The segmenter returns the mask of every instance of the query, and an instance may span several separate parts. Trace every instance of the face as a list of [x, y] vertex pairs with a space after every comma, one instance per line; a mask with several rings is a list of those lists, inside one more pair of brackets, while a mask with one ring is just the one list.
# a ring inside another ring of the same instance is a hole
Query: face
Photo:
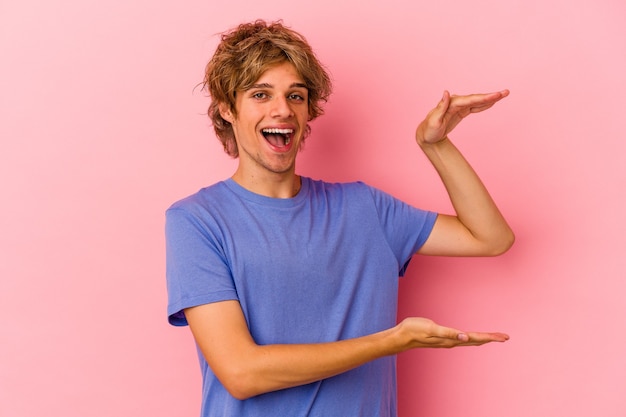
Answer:
[[308, 111], [308, 91], [300, 75], [291, 63], [285, 62], [272, 67], [265, 71], [250, 89], [236, 92], [236, 118], [227, 108], [221, 111], [222, 117], [232, 124], [239, 151], [239, 172], [258, 176], [264, 174], [293, 174], [295, 170], [295, 160], [302, 141], [309, 116]]

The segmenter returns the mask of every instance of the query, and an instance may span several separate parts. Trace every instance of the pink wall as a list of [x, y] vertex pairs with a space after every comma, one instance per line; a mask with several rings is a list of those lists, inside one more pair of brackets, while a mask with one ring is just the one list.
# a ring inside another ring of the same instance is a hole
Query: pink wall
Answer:
[[212, 35], [247, 19], [281, 19], [306, 35], [334, 76], [336, 88], [325, 117], [316, 122], [300, 164], [300, 173], [332, 180], [363, 179], [419, 206], [445, 211], [449, 208], [442, 187], [412, 140], [415, 125], [446, 89], [461, 93], [510, 88], [511, 96], [487, 113], [478, 115], [457, 129], [456, 142], [477, 168], [517, 232], [517, 243], [507, 255], [494, 259], [417, 258], [402, 285], [400, 316], [418, 315], [469, 330], [502, 330], [513, 335], [508, 344], [443, 351], [415, 351], [400, 355], [400, 398], [401, 416], [625, 416], [626, 334], [626, 258], [624, 254], [626, 151], [623, 123], [626, 92], [626, 7], [622, 0], [418, 1], [369, 3], [355, 0], [280, 1], [180, 2], [70, 0], [50, 2], [3, 0], [0, 4], [1, 189], [0, 244], [0, 416], [108, 417], [113, 416], [196, 416], [199, 403], [199, 374], [189, 331], [166, 325], [165, 308], [163, 212], [172, 201], [231, 174], [235, 165], [222, 152], [202, 114], [207, 102], [194, 88], [218, 39]]

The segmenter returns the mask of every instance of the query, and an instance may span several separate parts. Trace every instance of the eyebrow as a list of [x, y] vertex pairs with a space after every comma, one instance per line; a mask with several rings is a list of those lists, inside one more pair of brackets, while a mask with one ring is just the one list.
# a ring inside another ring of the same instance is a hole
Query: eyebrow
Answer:
[[[268, 83], [261, 83], [257, 84], [253, 84], [250, 88], [250, 89], [257, 88], [274, 88], [274, 86]], [[303, 83], [294, 83], [289, 86], [289, 88], [303, 88], [308, 90], [308, 87]]]

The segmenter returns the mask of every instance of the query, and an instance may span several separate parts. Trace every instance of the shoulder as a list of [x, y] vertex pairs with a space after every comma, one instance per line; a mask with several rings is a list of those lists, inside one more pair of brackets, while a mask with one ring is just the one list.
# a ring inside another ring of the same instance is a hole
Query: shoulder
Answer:
[[389, 194], [362, 181], [344, 182], [329, 182], [318, 180], [309, 180], [310, 184], [308, 193], [311, 201], [325, 201], [335, 207], [339, 206], [338, 210], [379, 210], [390, 205], [402, 203]]
[[207, 208], [224, 198], [224, 196], [227, 192], [227, 188], [223, 181], [209, 186], [205, 187], [190, 195], [178, 200], [171, 205], [166, 211], [172, 211], [179, 210], [192, 212], [197, 210], [200, 208]]
[[166, 231], [168, 235], [183, 234], [191, 230], [201, 231], [203, 235], [210, 230], [217, 231], [220, 229], [219, 225], [236, 215], [237, 205], [233, 200], [232, 193], [229, 193], [228, 188], [223, 181], [199, 190], [195, 193], [181, 199], [173, 203], [165, 212], [165, 217]]

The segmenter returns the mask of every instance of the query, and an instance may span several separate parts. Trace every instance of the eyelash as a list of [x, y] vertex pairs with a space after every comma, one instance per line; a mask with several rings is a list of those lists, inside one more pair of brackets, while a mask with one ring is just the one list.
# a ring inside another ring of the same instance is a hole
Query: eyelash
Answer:
[[[262, 92], [257, 92], [252, 94], [253, 99], [262, 100], [266, 99], [270, 96], [266, 93]], [[305, 98], [301, 95], [296, 93], [292, 93], [287, 96], [289, 99], [297, 101], [305, 101]]]

